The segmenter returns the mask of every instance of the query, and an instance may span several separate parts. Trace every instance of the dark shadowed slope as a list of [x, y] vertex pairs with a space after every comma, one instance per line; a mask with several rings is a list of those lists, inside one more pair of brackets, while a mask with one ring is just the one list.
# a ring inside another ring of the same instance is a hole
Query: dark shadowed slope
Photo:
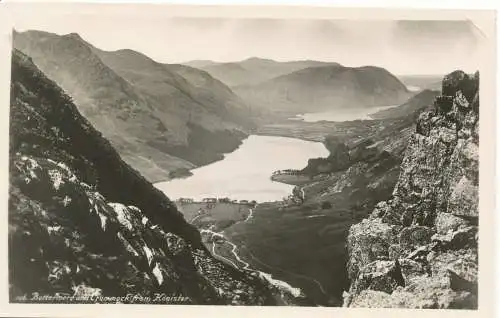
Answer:
[[[186, 79], [168, 65], [157, 63], [141, 53], [130, 50], [107, 52], [97, 49], [74, 33], [62, 36], [40, 31], [28, 31], [20, 33], [14, 32], [14, 46], [32, 57], [35, 64], [70, 94], [81, 112], [106, 136], [124, 157], [126, 161], [134, 165], [149, 179], [154, 181], [167, 179], [172, 171], [179, 169], [187, 169], [221, 159], [223, 153], [234, 150], [245, 136], [244, 130], [252, 124], [248, 122], [248, 107], [222, 83], [214, 79], [204, 72], [193, 69], [190, 79]], [[224, 144], [218, 140], [220, 135], [228, 136]], [[201, 137], [205, 146], [199, 149]]]
[[236, 87], [233, 90], [254, 107], [268, 109], [274, 111], [306, 112], [324, 111], [345, 108], [397, 105], [405, 101], [410, 95], [405, 86], [394, 76], [385, 69], [370, 66], [355, 68], [334, 65], [305, 68], [286, 75], [280, 76], [256, 85], [244, 85]]
[[[154, 293], [177, 294], [183, 297], [182, 303], [199, 304], [235, 304], [262, 305], [283, 304], [282, 295], [253, 273], [240, 271], [213, 258], [202, 243], [198, 230], [188, 224], [167, 197], [121, 159], [111, 145], [79, 112], [69, 96], [35, 66], [29, 57], [15, 50], [12, 59], [10, 140], [9, 235], [9, 289], [11, 302], [28, 301], [34, 292], [44, 295], [76, 296], [78, 301], [86, 302], [84, 297], [92, 297], [89, 302], [135, 303], [154, 298]], [[132, 293], [136, 298], [106, 299], [102, 297], [124, 297]]]
[[269, 59], [255, 58], [256, 57], [236, 62], [218, 63], [205, 63], [202, 61], [192, 61], [185, 64], [202, 69], [206, 71], [231, 87], [240, 85], [257, 84], [278, 76], [286, 74], [305, 68], [310, 67], [330, 65], [339, 65], [338, 63], [307, 60], [301, 61], [294, 61], [280, 62]]

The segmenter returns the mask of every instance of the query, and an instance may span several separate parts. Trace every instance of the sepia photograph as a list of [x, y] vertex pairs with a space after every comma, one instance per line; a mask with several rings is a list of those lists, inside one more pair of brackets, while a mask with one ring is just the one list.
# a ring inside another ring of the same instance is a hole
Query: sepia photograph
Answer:
[[[450, 19], [434, 14], [413, 17], [382, 15], [291, 16], [199, 15], [178, 13], [167, 5], [145, 6], [135, 15], [117, 5], [89, 5], [82, 11], [15, 11], [8, 33], [8, 101], [8, 183], [5, 200], [8, 211], [6, 270], [9, 304], [99, 304], [267, 306], [478, 310], [480, 301], [479, 271], [480, 219], [491, 216], [480, 211], [479, 144], [492, 135], [480, 136], [480, 118], [493, 116], [494, 100], [482, 98], [484, 55], [496, 38], [466, 13]], [[492, 24], [494, 14], [485, 15]]]

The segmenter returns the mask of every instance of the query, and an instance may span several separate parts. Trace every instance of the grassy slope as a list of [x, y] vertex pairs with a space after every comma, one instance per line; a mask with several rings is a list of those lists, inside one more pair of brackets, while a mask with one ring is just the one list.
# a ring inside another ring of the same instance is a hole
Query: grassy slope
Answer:
[[[209, 163], [222, 157], [222, 153], [234, 150], [245, 134], [232, 132], [249, 125], [245, 118], [248, 111], [241, 100], [223, 84], [204, 72], [194, 69], [185, 78], [177, 68], [155, 62], [142, 54], [131, 50], [121, 50], [113, 52], [104, 52], [92, 46], [76, 34], [70, 34], [62, 36], [41, 31], [28, 31], [14, 34], [14, 46], [32, 57], [35, 63], [73, 97], [80, 110], [113, 144], [129, 163], [133, 164], [151, 181], [166, 180], [169, 176], [169, 172], [179, 169], [190, 169], [196, 165]], [[218, 144], [219, 131], [230, 137], [223, 149], [211, 149]], [[198, 152], [196, 141], [202, 138], [209, 141], [204, 149]], [[197, 76], [204, 80], [196, 82], [192, 79]]]

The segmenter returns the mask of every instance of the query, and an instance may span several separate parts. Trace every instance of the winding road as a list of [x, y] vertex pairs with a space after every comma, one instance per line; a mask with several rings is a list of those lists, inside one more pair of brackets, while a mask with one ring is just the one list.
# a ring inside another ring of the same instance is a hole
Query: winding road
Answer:
[[[283, 281], [272, 278], [272, 275], [252, 268], [250, 264], [242, 259], [237, 253], [238, 247], [224, 236], [223, 232], [216, 232], [210, 229], [202, 229], [199, 231], [203, 234], [209, 234], [211, 241], [216, 237], [222, 239], [223, 241], [231, 246], [231, 252], [235, 259], [240, 265], [239, 266], [233, 261], [217, 253], [215, 248], [217, 243], [218, 242], [212, 241], [212, 251], [213, 255], [218, 258], [227, 262], [237, 268], [257, 272], [272, 284], [280, 288], [286, 289], [288, 291], [296, 297], [297, 297], [303, 292], [298, 288], [296, 288]], [[273, 266], [266, 264], [253, 255], [248, 248], [244, 247], [253, 260], [267, 268], [294, 276], [298, 278], [307, 280], [314, 283], [325, 296], [327, 295], [326, 291], [319, 281], [311, 277], [295, 273]], [[246, 219], [239, 222], [245, 223], [253, 217], [254, 209], [249, 209], [250, 212]]]

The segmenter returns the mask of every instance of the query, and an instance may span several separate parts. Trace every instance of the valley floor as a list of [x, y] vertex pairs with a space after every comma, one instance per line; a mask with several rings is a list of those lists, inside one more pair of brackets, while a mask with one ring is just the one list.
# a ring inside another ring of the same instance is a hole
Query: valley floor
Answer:
[[379, 155], [387, 149], [386, 155], [354, 163], [346, 170], [321, 174], [314, 177], [279, 175], [273, 176], [274, 181], [298, 186], [300, 196], [305, 197], [303, 202], [291, 200], [258, 204], [254, 209], [234, 203], [217, 203], [210, 206], [200, 203], [178, 205], [188, 221], [200, 229], [206, 245], [216, 257], [238, 268], [254, 270], [272, 274], [273, 278], [283, 281], [301, 290], [316, 304], [324, 306], [342, 306], [342, 292], [349, 288], [346, 270], [347, 253], [345, 243], [350, 226], [364, 219], [378, 202], [389, 198], [398, 176], [400, 159], [406, 142], [407, 131], [411, 132], [414, 128], [412, 118], [404, 119], [339, 122], [321, 122], [311, 123], [287, 120], [261, 126], [255, 134], [291, 137], [311, 141], [323, 141], [326, 135], [335, 135], [343, 139], [350, 146], [367, 139]]

